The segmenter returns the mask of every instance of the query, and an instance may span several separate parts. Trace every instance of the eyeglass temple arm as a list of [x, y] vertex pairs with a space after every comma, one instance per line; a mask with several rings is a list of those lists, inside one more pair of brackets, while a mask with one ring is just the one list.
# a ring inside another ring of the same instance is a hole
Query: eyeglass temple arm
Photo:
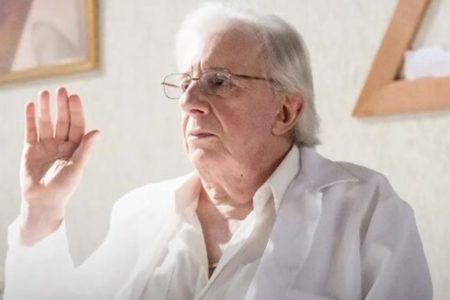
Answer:
[[172, 87], [178, 88], [179, 86], [169, 83], [165, 82], [161, 82], [162, 85], [164, 85]]
[[245, 75], [241, 74], [231, 74], [234, 76], [245, 79], [249, 79], [260, 80], [272, 81], [274, 79], [269, 78], [254, 76]]

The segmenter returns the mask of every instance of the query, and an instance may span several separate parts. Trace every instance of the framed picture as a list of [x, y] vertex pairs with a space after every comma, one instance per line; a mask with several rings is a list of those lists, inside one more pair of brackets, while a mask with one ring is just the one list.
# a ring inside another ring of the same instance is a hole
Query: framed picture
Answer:
[[1, 0], [0, 15], [0, 83], [10, 82], [20, 80], [45, 77], [89, 70], [96, 68], [98, 64], [97, 15], [97, 0]]

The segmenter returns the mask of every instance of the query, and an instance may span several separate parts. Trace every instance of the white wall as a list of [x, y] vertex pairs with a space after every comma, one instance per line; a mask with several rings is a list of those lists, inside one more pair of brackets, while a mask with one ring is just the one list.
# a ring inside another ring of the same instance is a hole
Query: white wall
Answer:
[[[164, 99], [159, 82], [164, 75], [175, 70], [172, 47], [173, 36], [183, 15], [202, 2], [193, 0], [153, 1], [128, 1], [110, 0], [100, 2], [100, 21], [101, 69], [87, 74], [0, 86], [0, 269], [2, 269], [6, 250], [6, 228], [19, 212], [18, 168], [22, 142], [22, 113], [24, 102], [34, 98], [38, 91], [45, 88], [53, 90], [60, 85], [65, 85], [70, 91], [79, 93], [84, 99], [89, 127], [101, 129], [102, 134], [86, 173], [81, 187], [68, 208], [67, 220], [73, 254], [77, 262], [82, 261], [101, 241], [106, 232], [110, 209], [115, 200], [130, 189], [150, 181], [154, 181], [185, 173], [191, 168], [183, 155], [178, 128], [179, 116], [177, 104]], [[351, 161], [376, 169], [387, 175], [400, 195], [414, 207], [418, 224], [433, 277], [436, 299], [450, 299], [450, 249], [449, 228], [450, 203], [447, 198], [450, 194], [450, 111], [428, 114], [360, 120], [349, 117], [395, 5], [395, 0], [343, 0], [339, 1], [317, 0], [273, 0], [247, 1], [260, 8], [284, 17], [302, 32], [310, 49], [315, 80], [318, 110], [322, 120], [320, 152], [334, 159]], [[450, 49], [450, 27], [447, 20], [450, 16], [450, 0], [435, 1], [417, 41], [416, 45], [431, 45], [438, 43]]]

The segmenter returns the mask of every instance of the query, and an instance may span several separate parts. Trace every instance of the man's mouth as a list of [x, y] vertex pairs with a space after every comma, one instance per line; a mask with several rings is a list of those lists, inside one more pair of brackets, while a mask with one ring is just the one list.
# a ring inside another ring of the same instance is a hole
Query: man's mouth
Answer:
[[197, 138], [205, 138], [214, 136], [215, 135], [211, 133], [206, 131], [198, 130], [194, 130], [189, 133], [189, 136]]

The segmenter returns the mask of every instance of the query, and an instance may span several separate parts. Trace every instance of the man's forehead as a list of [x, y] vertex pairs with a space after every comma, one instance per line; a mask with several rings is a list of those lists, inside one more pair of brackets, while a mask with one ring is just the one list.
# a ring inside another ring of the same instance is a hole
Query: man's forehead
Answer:
[[259, 36], [254, 33], [254, 29], [231, 27], [226, 29], [214, 32], [210, 34], [201, 42], [191, 48], [192, 52], [187, 59], [187, 63], [185, 71], [194, 72], [209, 68], [225, 68], [235, 72], [247, 73], [249, 72], [253, 73], [257, 72], [258, 74], [263, 70], [262, 61], [263, 44]]

